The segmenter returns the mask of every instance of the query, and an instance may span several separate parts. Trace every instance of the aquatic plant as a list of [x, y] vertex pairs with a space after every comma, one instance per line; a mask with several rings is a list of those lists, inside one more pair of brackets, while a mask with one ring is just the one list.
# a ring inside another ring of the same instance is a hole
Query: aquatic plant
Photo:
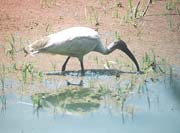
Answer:
[[33, 64], [30, 63], [28, 64], [25, 63], [23, 66], [22, 73], [22, 78], [24, 83], [26, 83], [28, 78], [28, 75], [30, 75], [32, 80], [34, 79], [34, 68]]
[[0, 68], [1, 69], [3, 70], [0, 70], [0, 79], [1, 83], [0, 87], [1, 85], [1, 90], [2, 94], [0, 96], [1, 103], [2, 105], [1, 109], [2, 111], [6, 110], [6, 106], [7, 102], [5, 92], [5, 68], [4, 63]]
[[9, 37], [8, 35], [8, 41], [9, 47], [7, 51], [6, 50], [6, 55], [9, 55], [13, 61], [14, 59], [14, 57], [16, 53], [16, 49], [15, 46], [16, 40], [14, 35], [12, 33]]
[[170, 75], [169, 73], [170, 77], [169, 75], [170, 81], [170, 86], [172, 84], [173, 78], [173, 69], [171, 65], [169, 67]]
[[38, 71], [38, 77], [41, 82], [44, 76], [42, 71]]
[[157, 70], [157, 64], [158, 66], [156, 59], [156, 57], [153, 51], [153, 55], [151, 55], [147, 53], [145, 53], [145, 56], [143, 58], [143, 69], [145, 72], [152, 71], [150, 70], [155, 71]]

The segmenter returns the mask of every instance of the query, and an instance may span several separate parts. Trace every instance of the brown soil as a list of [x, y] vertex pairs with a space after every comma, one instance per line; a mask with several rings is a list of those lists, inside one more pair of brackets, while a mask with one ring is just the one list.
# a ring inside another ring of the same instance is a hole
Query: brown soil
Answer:
[[[17, 52], [13, 61], [9, 56], [5, 55], [9, 48], [9, 41], [12, 40], [10, 36], [12, 34], [15, 38], [15, 46], [18, 51], [23, 45], [26, 46], [37, 39], [44, 36], [72, 26], [87, 26], [98, 30], [104, 42], [110, 43], [114, 38], [114, 34], [116, 31], [120, 33], [122, 39], [126, 41], [129, 47], [134, 53], [138, 60], [141, 61], [145, 53], [151, 53], [151, 49], [155, 52], [159, 59], [164, 57], [171, 65], [180, 65], [180, 15], [178, 15], [178, 9], [180, 12], [180, 3], [175, 1], [176, 7], [171, 10], [167, 10], [166, 6], [169, 0], [156, 0], [149, 8], [145, 16], [130, 22], [126, 23], [124, 18], [126, 17], [129, 7], [127, 0], [121, 0], [122, 7], [115, 7], [118, 5], [116, 0], [109, 1], [107, 0], [1, 0], [0, 9], [0, 64], [11, 64], [15, 63], [21, 67], [23, 62], [33, 62], [36, 68], [42, 70], [52, 70], [52, 64], [56, 64], [57, 68], [60, 68], [66, 57], [59, 55], [48, 55], [40, 54], [34, 57], [29, 56], [25, 57], [23, 52]], [[84, 64], [86, 68], [103, 68], [103, 63], [97, 64], [94, 58], [97, 56], [99, 60], [103, 61], [107, 60], [124, 59], [128, 59], [127, 57], [117, 51], [109, 56], [104, 56], [97, 53], [91, 53], [86, 56]], [[69, 64], [67, 69], [79, 69], [79, 63], [76, 59], [72, 59]], [[145, 7], [146, 3], [142, 1], [140, 8], [142, 11]], [[99, 25], [93, 20], [97, 14], [99, 21]], [[137, 4], [138, 0], [134, 0], [133, 5]], [[118, 9], [118, 17], [115, 17], [116, 11]], [[52, 1], [52, 3], [47, 2]], [[90, 20], [91, 17], [92, 23]]]

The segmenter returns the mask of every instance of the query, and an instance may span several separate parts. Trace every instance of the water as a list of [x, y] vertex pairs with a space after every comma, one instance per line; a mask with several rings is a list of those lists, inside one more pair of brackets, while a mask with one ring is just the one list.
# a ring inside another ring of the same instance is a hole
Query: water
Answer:
[[[59, 76], [56, 80], [52, 75], [50, 79], [45, 80], [41, 83], [48, 91], [43, 91], [37, 94], [25, 95], [11, 91], [5, 95], [6, 105], [4, 109], [1, 101], [0, 124], [0, 133], [47, 133], [51, 132], [56, 133], [56, 132], [71, 133], [90, 133], [94, 132], [99, 133], [120, 133], [118, 132], [129, 133], [133, 132], [136, 133], [167, 133], [171, 132], [176, 133], [180, 133], [180, 85], [179, 81], [180, 77], [177, 73], [173, 77], [165, 76], [154, 82], [150, 80], [145, 83], [141, 89], [135, 89], [131, 91], [121, 90], [124, 91], [120, 96], [120, 101], [113, 91], [108, 92], [106, 87], [115, 88], [120, 84], [121, 84], [122, 89], [130, 80], [122, 82], [113, 75], [107, 75], [96, 76], [89, 74], [82, 77], [77, 77], [73, 74], [68, 76], [63, 77]], [[21, 87], [13, 80], [6, 80], [6, 82], [11, 82], [9, 89], [15, 85]], [[34, 88], [33, 90], [37, 90], [36, 86], [43, 86], [41, 85], [31, 84], [29, 88]], [[33, 102], [37, 104], [40, 99], [39, 108], [33, 106]], [[128, 74], [130, 78], [134, 74]], [[125, 98], [124, 102], [121, 98], [121, 96]], [[98, 84], [106, 88], [103, 89]], [[97, 86], [101, 89], [97, 90]], [[57, 90], [57, 88], [62, 88]], [[38, 99], [33, 100], [38, 97]]]

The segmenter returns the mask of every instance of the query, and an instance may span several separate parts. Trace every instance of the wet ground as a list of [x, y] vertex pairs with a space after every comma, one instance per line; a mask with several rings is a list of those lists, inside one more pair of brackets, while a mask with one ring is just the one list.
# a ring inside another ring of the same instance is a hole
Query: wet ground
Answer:
[[[142, 16], [143, 12], [147, 6], [147, 1], [141, 1], [139, 9], [137, 11], [137, 18], [132, 17], [132, 12], [138, 4], [139, 0], [133, 0], [132, 5], [126, 0], [117, 1], [99, 0], [33, 0], [29, 1], [23, 0], [1, 0], [0, 9], [0, 110], [0, 132], [5, 133], [36, 133], [57, 132], [70, 133], [74, 132], [85, 133], [95, 132], [99, 133], [134, 132], [141, 133], [148, 132], [167, 133], [171, 132], [176, 133], [180, 133], [180, 82], [180, 59], [180, 44], [179, 46], [180, 23], [179, 19], [180, 13], [180, 4], [179, 0], [155, 0], [150, 4], [146, 14]], [[103, 56], [97, 53], [91, 53], [85, 56], [84, 63], [86, 71], [85, 75], [81, 76], [79, 69], [79, 63], [76, 59], [72, 58], [67, 67], [68, 72], [62, 73], [59, 71], [66, 57], [59, 55], [46, 55], [42, 54], [34, 57], [28, 56], [25, 57], [21, 49], [36, 40], [53, 33], [73, 26], [87, 26], [97, 30], [106, 46], [118, 37], [127, 42], [128, 46], [137, 59], [140, 65], [146, 72], [143, 74], [137, 74], [130, 61], [126, 56], [117, 51], [108, 56]], [[168, 71], [166, 67], [158, 67], [163, 64], [174, 67]], [[148, 64], [144, 66], [143, 61]], [[156, 71], [157, 67], [160, 70]]]
[[[167, 133], [171, 132], [175, 133], [179, 133], [180, 117], [180, 82], [179, 84], [180, 75], [179, 77], [180, 68], [173, 68], [173, 75], [163, 75], [156, 77], [144, 79], [144, 74], [129, 73], [112, 70], [87, 70], [84, 76], [77, 76], [81, 73], [72, 71], [64, 73], [66, 76], [61, 75], [59, 72], [54, 72], [46, 73], [47, 77], [42, 79], [41, 82], [37, 80], [25, 84], [21, 81], [17, 81], [16, 79], [5, 79], [5, 88], [3, 95], [1, 96], [0, 129], [2, 133], [28, 133], [32, 132], [34, 133], [59, 132], [70, 133], [74, 132], [83, 133], [99, 132], [97, 133], [122, 132], [127, 133], [134, 132], [140, 133], [147, 132], [162, 133]], [[19, 91], [7, 91], [17, 87]], [[32, 92], [31, 95], [27, 95], [27, 92]], [[20, 89], [23, 85], [24, 89]], [[37, 94], [37, 88], [39, 91]]]

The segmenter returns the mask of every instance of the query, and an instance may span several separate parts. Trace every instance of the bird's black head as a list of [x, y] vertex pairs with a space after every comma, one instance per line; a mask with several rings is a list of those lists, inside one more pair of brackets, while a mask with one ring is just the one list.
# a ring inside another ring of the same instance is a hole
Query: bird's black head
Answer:
[[118, 50], [119, 49], [123, 49], [127, 48], [127, 44], [122, 40], [119, 40], [114, 42]]
[[119, 41], [114, 42], [115, 46], [115, 48], [120, 50], [127, 54], [129, 57], [134, 63], [136, 65], [137, 71], [140, 71], [140, 69], [137, 61], [135, 57], [132, 53], [127, 46], [127, 45], [123, 40], [119, 40]]

